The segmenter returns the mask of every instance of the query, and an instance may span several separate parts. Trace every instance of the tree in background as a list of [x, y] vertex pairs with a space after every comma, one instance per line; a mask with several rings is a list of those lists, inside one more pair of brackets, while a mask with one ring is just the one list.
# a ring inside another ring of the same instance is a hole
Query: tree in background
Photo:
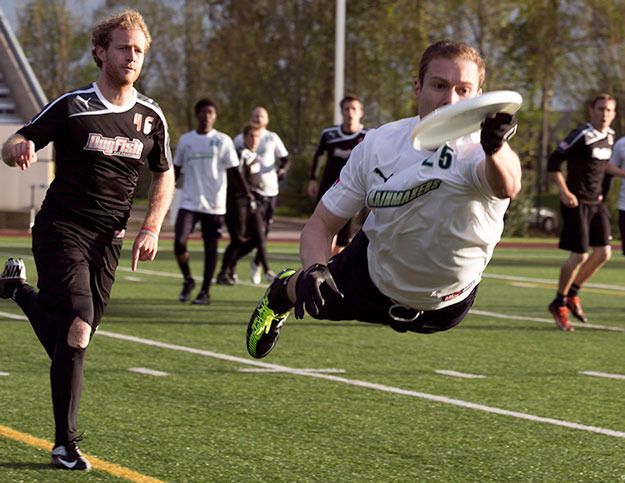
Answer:
[[[373, 6], [369, 0], [351, 0], [347, 3], [345, 93], [357, 93], [365, 103], [365, 124], [370, 127], [416, 113], [411, 81], [417, 75], [419, 55], [429, 43], [445, 38], [461, 39], [480, 48], [489, 69], [485, 90], [512, 89], [521, 92], [525, 99], [519, 131], [513, 142], [531, 176], [526, 177], [526, 192], [511, 208], [511, 216], [521, 216], [537, 195], [541, 201], [549, 197], [544, 161], [558, 139], [586, 116], [586, 103], [591, 93], [602, 90], [613, 92], [621, 107], [615, 125], [618, 134], [624, 134], [625, 78], [625, 10], [622, 0], [503, 0], [495, 3], [479, 0], [380, 0]], [[137, 8], [145, 17], [154, 39], [138, 88], [158, 101], [168, 118], [173, 147], [181, 133], [193, 128], [192, 107], [199, 97], [211, 97], [219, 106], [219, 129], [236, 136], [254, 106], [263, 105], [270, 111], [271, 129], [277, 131], [286, 143], [293, 160], [287, 186], [282, 187], [281, 206], [306, 215], [312, 205], [302, 193], [320, 130], [333, 122], [335, 0], [103, 0], [102, 7], [93, 13], [97, 19], [125, 7]], [[28, 0], [19, 15], [19, 39], [49, 98], [96, 78], [89, 50], [90, 24], [70, 14], [65, 0]]]

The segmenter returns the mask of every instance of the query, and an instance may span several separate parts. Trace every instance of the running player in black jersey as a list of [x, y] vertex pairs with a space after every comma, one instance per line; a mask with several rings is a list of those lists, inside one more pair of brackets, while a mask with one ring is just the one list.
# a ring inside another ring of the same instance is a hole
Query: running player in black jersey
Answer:
[[[621, 176], [625, 175], [624, 171], [608, 163], [614, 142], [614, 131], [609, 127], [616, 115], [616, 100], [608, 94], [602, 93], [595, 97], [589, 105], [589, 121], [575, 129], [562, 141], [551, 155], [548, 162], [548, 169], [559, 190], [563, 223], [559, 247], [570, 252], [570, 256], [561, 267], [556, 298], [547, 306], [559, 329], [570, 332], [574, 330], [568, 318], [568, 310], [582, 322], [586, 322], [587, 318], [582, 308], [579, 293], [582, 286], [611, 256], [610, 237], [610, 224], [608, 211], [603, 201], [602, 181], [606, 172], [612, 175]], [[566, 180], [559, 167], [564, 161], [568, 162]], [[589, 246], [593, 251], [588, 254]]]
[[24, 311], [41, 343], [51, 359], [51, 387], [55, 425], [55, 442], [52, 452], [52, 464], [61, 469], [88, 470], [91, 464], [78, 451], [76, 422], [83, 379], [83, 363], [87, 347], [100, 322], [109, 299], [140, 167], [146, 163], [153, 175], [149, 204], [143, 227], [135, 238], [132, 250], [132, 270], [136, 269], [138, 261], [153, 260], [157, 253], [159, 232], [173, 194], [174, 180], [166, 121], [160, 108], [150, 99], [137, 92], [133, 86], [139, 76], [151, 38], [142, 16], [134, 10], [127, 10], [98, 24], [92, 32], [93, 57], [101, 73], [95, 83], [66, 93], [51, 102], [36, 116], [7, 140], [2, 149], [3, 160], [8, 165], [26, 169], [37, 160], [36, 151], [53, 141], [56, 151], [56, 174], [36, 219], [32, 234], [32, 247], [38, 274], [38, 293], [27, 281], [22, 259], [10, 259], [0, 280], [0, 297], [13, 299]]
[[[340, 102], [341, 113], [343, 120], [342, 124], [330, 126], [322, 131], [321, 138], [313, 159], [307, 191], [309, 196], [318, 202], [324, 194], [337, 180], [351, 153], [352, 149], [363, 140], [366, 132], [361, 122], [363, 115], [363, 105], [357, 96], [350, 95], [344, 97]], [[355, 220], [351, 219], [341, 229], [337, 234], [332, 249], [332, 254], [336, 254], [349, 244], [353, 235]], [[316, 180], [320, 158], [327, 152], [327, 158], [320, 183]]]

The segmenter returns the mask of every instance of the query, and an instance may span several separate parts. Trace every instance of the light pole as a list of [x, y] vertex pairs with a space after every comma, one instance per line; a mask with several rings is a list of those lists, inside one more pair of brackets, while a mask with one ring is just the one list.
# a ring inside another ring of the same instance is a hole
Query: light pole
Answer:
[[341, 112], [339, 104], [344, 95], [344, 63], [345, 41], [345, 28], [346, 6], [346, 0], [336, 0], [336, 24], [335, 47], [335, 75], [334, 98], [334, 124], [340, 124], [342, 120]]

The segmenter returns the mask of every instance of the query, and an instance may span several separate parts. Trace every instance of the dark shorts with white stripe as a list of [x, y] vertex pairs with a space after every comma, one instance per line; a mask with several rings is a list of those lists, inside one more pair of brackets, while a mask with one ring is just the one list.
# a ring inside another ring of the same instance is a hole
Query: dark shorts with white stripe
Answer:
[[369, 274], [367, 256], [368, 239], [363, 231], [359, 231], [348, 247], [330, 260], [328, 267], [336, 283], [344, 298], [334, 297], [322, 287], [322, 291], [327, 303], [322, 307], [319, 315], [314, 318], [329, 320], [356, 320], [387, 325], [399, 332], [431, 333], [448, 330], [458, 325], [464, 318], [475, 300], [478, 286], [474, 287], [469, 296], [460, 302], [437, 310], [420, 311], [400, 306], [381, 292], [372, 282]]

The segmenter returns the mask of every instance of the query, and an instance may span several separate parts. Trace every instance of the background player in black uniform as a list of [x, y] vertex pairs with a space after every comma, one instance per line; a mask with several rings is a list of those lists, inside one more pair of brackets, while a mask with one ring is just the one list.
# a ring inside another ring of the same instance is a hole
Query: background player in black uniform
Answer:
[[1, 152], [6, 164], [26, 169], [37, 160], [35, 152], [53, 141], [56, 149], [56, 176], [49, 188], [33, 228], [32, 245], [38, 273], [38, 293], [27, 283], [23, 261], [10, 259], [0, 280], [0, 296], [11, 298], [23, 309], [40, 341], [51, 359], [51, 385], [55, 426], [55, 443], [52, 452], [52, 465], [63, 469], [86, 470], [91, 466], [78, 450], [76, 423], [83, 378], [83, 363], [86, 349], [101, 319], [109, 299], [140, 167], [147, 162], [153, 174], [149, 205], [143, 227], [135, 238], [132, 250], [132, 270], [136, 269], [138, 260], [153, 260], [158, 250], [158, 236], [173, 193], [174, 180], [166, 121], [159, 107], [150, 99], [138, 93], [133, 86], [140, 74], [145, 54], [150, 46], [150, 35], [141, 15], [134, 10], [127, 10], [102, 22], [94, 28], [92, 38], [94, 59], [101, 71], [96, 83], [69, 92], [54, 100], [6, 142]]
[[[583, 322], [587, 322], [578, 293], [582, 286], [611, 256], [609, 212], [603, 202], [602, 181], [606, 172], [613, 175], [623, 176], [625, 172], [613, 166], [608, 166], [614, 142], [614, 132], [610, 127], [616, 112], [616, 101], [611, 95], [603, 93], [595, 97], [589, 106], [589, 117], [590, 121], [572, 131], [550, 156], [548, 163], [548, 169], [559, 190], [563, 223], [559, 247], [570, 252], [570, 256], [561, 267], [557, 293], [555, 298], [548, 307], [554, 318], [557, 326], [563, 331], [574, 331], [569, 321], [567, 309], [578, 319]], [[563, 161], [567, 161], [567, 172], [566, 181], [560, 169]], [[592, 254], [588, 254], [588, 247], [592, 247]]]
[[[362, 103], [358, 97], [350, 95], [343, 98], [340, 102], [341, 113], [343, 118], [342, 124], [330, 126], [322, 131], [321, 138], [313, 159], [307, 191], [309, 196], [318, 202], [326, 191], [334, 184], [339, 177], [340, 172], [346, 163], [353, 148], [364, 139], [366, 132], [361, 122], [364, 113]], [[353, 235], [355, 220], [351, 219], [337, 234], [332, 249], [332, 254], [336, 254], [349, 244]], [[317, 180], [319, 161], [324, 153], [328, 153], [320, 184]]]

